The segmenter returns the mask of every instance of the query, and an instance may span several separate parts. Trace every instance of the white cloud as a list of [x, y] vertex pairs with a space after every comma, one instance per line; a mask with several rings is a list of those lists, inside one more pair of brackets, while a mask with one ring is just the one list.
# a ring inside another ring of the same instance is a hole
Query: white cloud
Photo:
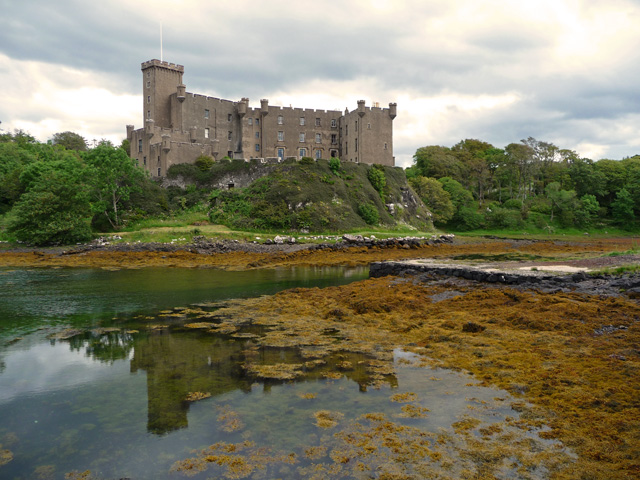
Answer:
[[[87, 138], [123, 139], [126, 123], [141, 123], [139, 63], [160, 55], [160, 21], [164, 28], [164, 59], [185, 65], [188, 91], [235, 99], [249, 95], [254, 102], [267, 97], [272, 104], [324, 109], [355, 108], [357, 100], [399, 103], [395, 123], [394, 150], [398, 163], [407, 166], [416, 147], [429, 144], [451, 145], [465, 138], [479, 138], [500, 147], [530, 135], [595, 159], [600, 155], [616, 158], [637, 153], [640, 103], [636, 80], [640, 74], [640, 5], [634, 0], [500, 0], [443, 2], [439, 0], [335, 0], [295, 1], [291, 0], [216, 2], [176, 0], [105, 0], [99, 3], [62, 0], [54, 7], [43, 0], [30, 0], [29, 7], [14, 1], [0, 20], [0, 115], [3, 128], [24, 128], [41, 139], [61, 130], [77, 131]], [[64, 10], [64, 22], [51, 22], [50, 16]]]
[[125, 125], [141, 118], [140, 107], [142, 101], [138, 95], [116, 93], [107, 88], [108, 80], [102, 79], [98, 73], [74, 69], [40, 62], [11, 60], [6, 55], [0, 55], [0, 82], [4, 87], [4, 100], [0, 109], [2, 117], [2, 126], [4, 130], [23, 129], [42, 141], [49, 139], [53, 134], [67, 130], [75, 132], [89, 140], [105, 138], [119, 144], [125, 136]]

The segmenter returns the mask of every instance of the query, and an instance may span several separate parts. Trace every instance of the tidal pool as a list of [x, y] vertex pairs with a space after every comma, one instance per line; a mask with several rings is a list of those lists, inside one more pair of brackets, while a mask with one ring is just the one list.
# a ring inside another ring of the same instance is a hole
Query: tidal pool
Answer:
[[243, 324], [231, 329], [215, 330], [217, 303], [232, 298], [269, 294], [294, 286], [326, 286], [363, 278], [367, 271], [332, 268], [245, 272], [164, 269], [147, 271], [7, 270], [2, 272], [0, 358], [0, 478], [16, 479], [39, 478], [161, 479], [168, 478], [360, 478], [425, 478], [461, 478], [468, 472], [483, 472], [489, 463], [496, 478], [547, 478], [548, 468], [571, 457], [559, 444], [539, 438], [537, 432], [519, 428], [518, 419], [528, 408], [502, 391], [477, 386], [469, 375], [427, 366], [417, 354], [398, 349], [378, 357], [334, 348], [342, 341], [329, 331], [324, 334], [335, 347], [310, 358], [297, 349], [261, 345], [260, 340], [271, 327]]

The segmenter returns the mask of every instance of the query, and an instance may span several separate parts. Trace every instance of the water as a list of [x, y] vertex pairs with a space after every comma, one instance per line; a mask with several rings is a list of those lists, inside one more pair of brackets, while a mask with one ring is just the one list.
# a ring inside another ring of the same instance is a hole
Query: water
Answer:
[[[456, 477], [471, 461], [461, 459], [461, 452], [469, 453], [468, 437], [455, 434], [457, 422], [472, 417], [480, 426], [503, 425], [505, 418], [515, 415], [507, 393], [468, 384], [471, 378], [463, 374], [418, 366], [419, 357], [396, 349], [388, 372], [374, 380], [364, 355], [346, 352], [332, 353], [294, 381], [264, 380], [248, 374], [242, 366], [249, 361], [263, 365], [304, 363], [295, 349], [255, 348], [252, 338], [236, 338], [183, 327], [187, 319], [172, 320], [169, 327], [154, 329], [149, 326], [167, 323], [167, 309], [234, 298], [270, 294], [294, 286], [328, 286], [365, 278], [366, 269], [308, 269], [294, 268], [251, 272], [225, 272], [193, 269], [103, 270], [44, 269], [0, 270], [0, 478], [15, 479], [39, 478], [63, 479], [66, 473], [91, 471], [92, 478], [113, 479], [123, 478], [144, 479], [184, 478], [185, 470], [195, 478], [341, 478], [358, 478], [357, 458], [374, 477], [397, 464], [418, 478], [423, 467]], [[65, 340], [50, 335], [70, 327], [79, 331]], [[499, 467], [506, 478], [519, 478], [512, 466]], [[186, 399], [196, 391], [210, 396], [192, 403]], [[546, 478], [542, 466], [530, 476], [520, 478]], [[395, 442], [412, 451], [389, 447]], [[510, 435], [524, 435], [505, 426]], [[478, 437], [477, 430], [469, 430], [472, 439]], [[486, 449], [499, 448], [488, 440]], [[335, 374], [339, 365], [351, 365]]]

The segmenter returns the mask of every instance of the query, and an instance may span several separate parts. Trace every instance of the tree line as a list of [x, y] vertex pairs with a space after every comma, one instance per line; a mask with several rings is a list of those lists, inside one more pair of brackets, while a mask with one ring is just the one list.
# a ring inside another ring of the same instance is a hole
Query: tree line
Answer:
[[584, 229], [612, 226], [635, 229], [640, 211], [640, 154], [620, 160], [603, 159], [596, 161], [581, 157], [575, 152], [530, 137], [518, 143], [512, 143], [501, 149], [478, 139], [464, 139], [452, 147], [432, 145], [418, 148], [414, 156], [414, 163], [406, 172], [411, 185], [431, 210], [435, 224], [461, 230], [534, 228], [550, 231], [555, 229], [576, 227]]
[[104, 140], [90, 150], [82, 137], [71, 132], [56, 134], [50, 142], [42, 143], [23, 131], [0, 134], [0, 215], [7, 233], [16, 240], [35, 245], [76, 243], [90, 239], [94, 230], [105, 231], [119, 228], [138, 211], [142, 216], [159, 209], [158, 199], [162, 199], [157, 187], [128, 155], [125, 144], [117, 147]]

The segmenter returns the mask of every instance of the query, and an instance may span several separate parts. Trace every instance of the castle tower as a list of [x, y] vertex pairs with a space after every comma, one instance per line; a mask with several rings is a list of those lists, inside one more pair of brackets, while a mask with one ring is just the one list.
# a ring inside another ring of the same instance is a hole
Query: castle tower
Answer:
[[182, 83], [182, 78], [184, 71], [183, 66], [154, 59], [146, 62], [142, 63], [141, 69], [143, 74], [143, 109], [144, 115], [143, 124], [148, 120], [153, 120], [156, 127], [167, 128], [172, 128], [170, 96], [179, 90], [184, 91], [184, 86]]

